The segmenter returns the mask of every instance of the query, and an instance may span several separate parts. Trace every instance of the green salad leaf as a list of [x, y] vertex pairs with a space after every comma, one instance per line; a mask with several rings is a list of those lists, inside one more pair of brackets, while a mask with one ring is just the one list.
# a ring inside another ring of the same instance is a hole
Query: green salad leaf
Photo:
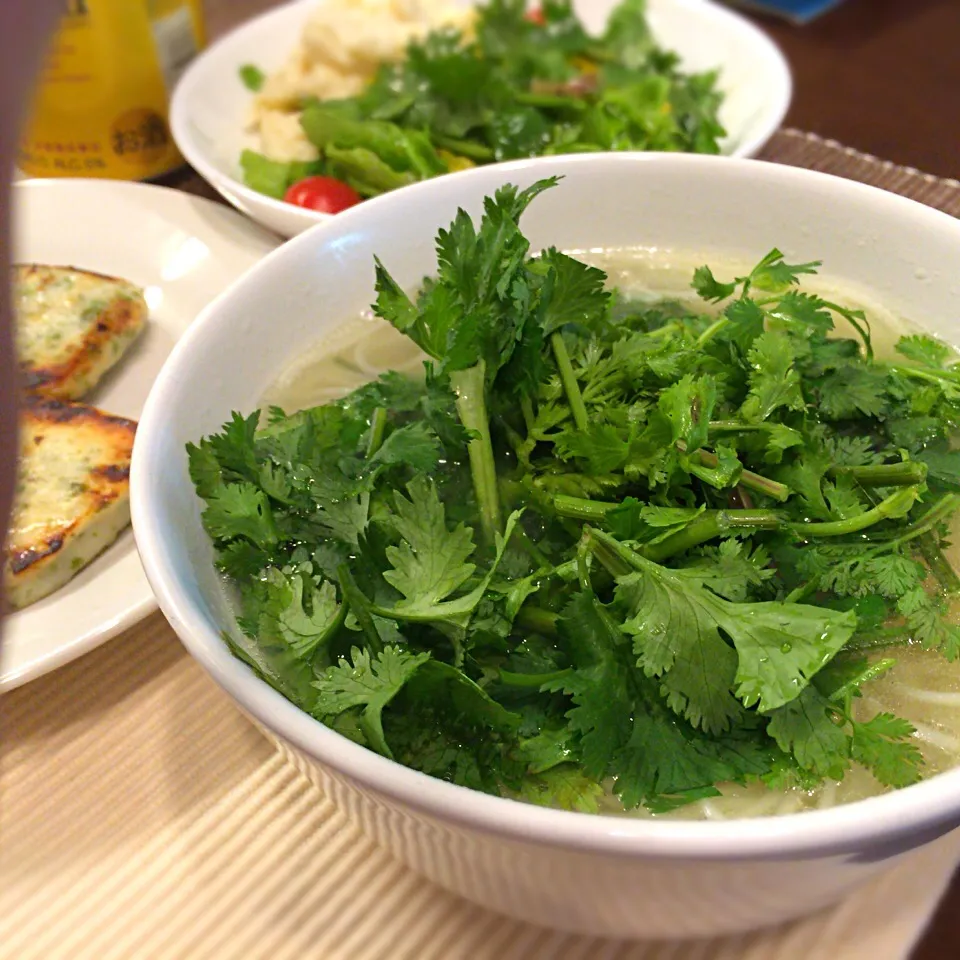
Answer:
[[[524, 0], [489, 0], [480, 7], [469, 37], [448, 28], [438, 28], [410, 44], [401, 63], [383, 63], [367, 88], [358, 96], [337, 100], [305, 99], [300, 122], [307, 139], [317, 148], [318, 160], [306, 168], [301, 164], [276, 164], [257, 154], [245, 153], [240, 164], [246, 185], [278, 198], [291, 183], [310, 174], [323, 174], [343, 180], [365, 198], [423, 179], [485, 163], [543, 155], [616, 150], [644, 150], [718, 153], [725, 132], [717, 117], [722, 99], [715, 72], [689, 73], [680, 68], [678, 56], [656, 44], [649, 28], [645, 0], [622, 0], [612, 11], [603, 34], [589, 36], [569, 0], [548, 0], [541, 6], [542, 24], [529, 17]], [[266, 78], [255, 66], [242, 66], [240, 77], [250, 90], [258, 91]], [[785, 270], [781, 263], [762, 268], [754, 283], [774, 282]]]

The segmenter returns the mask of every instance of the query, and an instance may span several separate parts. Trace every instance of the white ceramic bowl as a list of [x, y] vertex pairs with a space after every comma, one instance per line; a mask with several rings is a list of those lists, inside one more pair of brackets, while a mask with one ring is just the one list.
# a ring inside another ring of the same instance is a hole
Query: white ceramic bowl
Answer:
[[155, 385], [141, 420], [133, 463], [132, 502], [135, 537], [159, 604], [190, 652], [243, 709], [317, 770], [328, 793], [374, 838], [415, 869], [475, 902], [535, 923], [599, 935], [630, 937], [706, 936], [772, 924], [829, 904], [904, 854], [960, 825], [960, 769], [903, 790], [840, 808], [765, 819], [695, 822], [592, 816], [546, 809], [476, 793], [414, 772], [352, 743], [295, 708], [228, 653], [220, 631], [236, 629], [199, 520], [199, 503], [188, 478], [184, 444], [218, 428], [233, 410], [252, 411], [263, 391], [307, 346], [373, 301], [373, 255], [378, 253], [401, 285], [412, 287], [435, 266], [433, 241], [437, 228], [448, 224], [459, 205], [478, 217], [482, 198], [506, 181], [525, 186], [547, 174], [564, 174], [563, 182], [535, 201], [522, 222], [535, 250], [552, 244], [562, 249], [648, 245], [667, 251], [719, 251], [755, 259], [777, 244], [794, 263], [822, 257], [826, 276], [847, 278], [936, 333], [956, 341], [960, 222], [911, 201], [839, 178], [755, 161], [675, 155], [609, 154], [539, 159], [483, 168], [434, 180], [373, 200], [290, 242], [263, 260], [201, 315], [176, 347]]
[[[331, 217], [265, 196], [243, 185], [238, 162], [243, 148], [256, 145], [242, 129], [252, 94], [241, 84], [237, 70], [250, 62], [269, 73], [281, 66], [297, 40], [306, 17], [323, 0], [296, 0], [257, 17], [216, 42], [192, 64], [176, 88], [169, 113], [173, 136], [185, 159], [235, 207], [282, 236], [291, 237]], [[724, 152], [737, 156], [753, 156], [780, 126], [791, 99], [791, 78], [788, 66], [774, 42], [743, 17], [709, 0], [649, 0], [649, 19], [655, 35], [665, 47], [678, 51], [687, 70], [721, 69], [720, 86], [726, 96], [720, 117], [729, 134], [723, 145]], [[600, 31], [618, 0], [574, 0], [574, 8], [589, 29]], [[455, 0], [467, 5], [471, 0]]]

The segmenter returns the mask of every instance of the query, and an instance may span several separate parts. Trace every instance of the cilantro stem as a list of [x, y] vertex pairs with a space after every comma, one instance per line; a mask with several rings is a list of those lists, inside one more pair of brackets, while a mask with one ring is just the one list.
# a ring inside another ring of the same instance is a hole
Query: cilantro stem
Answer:
[[554, 566], [546, 555], [541, 551], [539, 547], [518, 524], [514, 531], [513, 535], [518, 544], [524, 549], [535, 563], [540, 567], [548, 570]]
[[934, 371], [899, 365], [890, 365], [890, 369], [904, 376], [911, 377], [940, 385], [945, 382], [957, 386], [957, 377], [949, 371]]
[[570, 668], [545, 673], [529, 674], [517, 673], [500, 669], [499, 674], [499, 681], [505, 685], [513, 688], [538, 690], [543, 684], [553, 682], [566, 677], [572, 673]]
[[368, 442], [366, 454], [368, 460], [374, 456], [380, 448], [383, 442], [387, 421], [387, 410], [383, 407], [377, 407], [371, 416]]
[[681, 530], [658, 543], [642, 547], [639, 552], [644, 558], [658, 563], [690, 548], [724, 535], [732, 529], [778, 529], [782, 524], [780, 517], [768, 511], [752, 510], [717, 510], [702, 513]]
[[633, 570], [643, 570], [642, 559], [610, 535], [596, 528], [587, 526], [583, 529], [583, 541], [597, 560], [615, 578], [629, 574]]
[[644, 335], [651, 338], [668, 337], [672, 337], [681, 329], [681, 325], [675, 321], [671, 321], [651, 330], [646, 330]]
[[588, 591], [592, 592], [593, 588], [590, 576], [590, 572], [588, 560], [589, 554], [589, 544], [586, 538], [581, 538], [580, 544], [578, 545], [576, 557], [577, 573], [579, 584], [582, 590]]
[[934, 537], [928, 531], [918, 537], [918, 546], [930, 570], [947, 593], [960, 593], [960, 578], [944, 555]]
[[855, 695], [862, 685], [878, 678], [886, 673], [896, 665], [896, 660], [889, 658], [883, 658], [867, 665], [860, 673], [843, 684], [829, 695], [829, 699], [835, 702], [845, 703], [845, 713], [849, 714], [850, 708], [850, 698]]
[[785, 602], [790, 603], [798, 603], [805, 599], [816, 591], [819, 582], [819, 578], [815, 578], [799, 586], [786, 595]]
[[911, 486], [898, 491], [863, 513], [845, 520], [830, 522], [794, 523], [787, 525], [802, 536], [825, 537], [841, 536], [859, 532], [885, 519], [903, 516], [915, 502], [921, 492], [918, 486]]
[[753, 432], [763, 431], [769, 429], [769, 425], [764, 423], [754, 424], [748, 424], [733, 420], [728, 420], [724, 421], [709, 421], [709, 431], [712, 433], [730, 433]]
[[960, 507], [960, 494], [947, 494], [937, 500], [925, 514], [912, 524], [902, 530], [896, 538], [883, 542], [883, 547], [894, 547], [920, 536], [935, 528], [939, 524]]
[[456, 398], [456, 406], [462, 425], [476, 435], [468, 442], [468, 455], [470, 463], [471, 475], [479, 509], [482, 537], [489, 546], [495, 543], [497, 534], [502, 531], [502, 518], [497, 479], [485, 397], [485, 363], [481, 359], [476, 365], [450, 373], [450, 379]]
[[542, 635], [553, 637], [558, 633], [557, 624], [559, 620], [559, 615], [539, 607], [525, 604], [518, 612], [514, 622], [519, 626]]
[[527, 499], [526, 495], [530, 492], [527, 486], [519, 481], [505, 477], [498, 478], [498, 486], [501, 502], [509, 509], [513, 509], [519, 504], [525, 503]]
[[[776, 529], [782, 526], [782, 519], [774, 512], [759, 510], [716, 510], [703, 512], [682, 530], [666, 538], [658, 544], [641, 547], [638, 552], [646, 558], [657, 562], [691, 547], [721, 536], [730, 529]], [[553, 507], [559, 515], [590, 523], [603, 523], [607, 514], [620, 506], [619, 502], [597, 501], [565, 495], [554, 495]]]
[[696, 344], [699, 348], [715, 336], [718, 332], [725, 328], [731, 322], [725, 317], [720, 317], [704, 330], [697, 339]]
[[552, 507], [561, 516], [586, 522], [599, 523], [603, 521], [608, 513], [620, 506], [619, 502], [598, 501], [561, 494], [552, 496]]
[[887, 648], [893, 646], [908, 646], [912, 639], [902, 626], [879, 628], [873, 631], [854, 634], [844, 647], [844, 652], [861, 652], [870, 650]]
[[583, 112], [588, 105], [584, 100], [569, 96], [553, 94], [526, 92], [520, 91], [513, 94], [516, 102], [525, 106], [530, 106], [541, 109], [572, 110], [576, 112]]
[[381, 640], [369, 608], [368, 601], [356, 583], [347, 564], [340, 564], [337, 568], [337, 575], [346, 607], [354, 616], [371, 650], [379, 655], [383, 649]]
[[551, 335], [550, 342], [575, 424], [578, 430], [584, 431], [588, 430], [588, 417], [579, 386], [564, 342], [560, 333], [556, 332]]
[[856, 331], [863, 341], [865, 348], [867, 359], [873, 360], [874, 355], [870, 327], [862, 312], [857, 316], [857, 311], [850, 310], [830, 301], [824, 301], [823, 306], [845, 318]]
[[849, 466], [834, 466], [827, 472], [831, 477], [848, 476], [864, 486], [910, 486], [920, 484], [926, 480], [927, 472], [927, 464], [917, 461], [910, 461], [900, 463], [847, 467]]
[[[783, 484], [748, 470], [744, 469], [739, 479], [739, 483], [743, 486], [770, 497], [780, 502], [786, 501], [791, 494], [790, 488]], [[702, 448], [693, 452], [690, 456], [698, 458], [700, 463], [708, 467], [717, 467], [720, 459], [713, 453]]]
[[450, 137], [437, 134], [433, 134], [432, 139], [435, 146], [466, 158], [483, 162], [488, 162], [494, 160], [494, 154], [491, 149], [477, 142]]

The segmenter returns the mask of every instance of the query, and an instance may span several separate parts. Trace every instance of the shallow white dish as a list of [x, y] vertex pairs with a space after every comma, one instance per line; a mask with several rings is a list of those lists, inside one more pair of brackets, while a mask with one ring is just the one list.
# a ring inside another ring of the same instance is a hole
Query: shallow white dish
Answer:
[[[170, 110], [171, 132], [186, 160], [235, 207], [287, 238], [331, 217], [265, 196], [243, 185], [238, 162], [243, 148], [255, 145], [242, 129], [251, 95], [239, 80], [238, 68], [251, 62], [269, 74], [283, 64], [311, 10], [322, 0], [296, 0], [257, 17], [216, 42], [190, 66], [175, 91]], [[778, 128], [789, 106], [792, 88], [790, 70], [775, 43], [743, 17], [709, 0], [649, 0], [648, 17], [655, 35], [664, 46], [679, 53], [687, 70], [721, 69], [720, 87], [726, 95], [719, 117], [728, 131], [723, 152], [742, 157], [754, 156]], [[574, 0], [574, 8], [589, 30], [600, 31], [619, 0]]]
[[924, 206], [842, 178], [755, 161], [663, 154], [603, 154], [539, 159], [479, 169], [419, 184], [363, 204], [289, 243], [263, 261], [205, 311], [172, 353], [146, 404], [131, 472], [134, 534], [161, 608], [190, 652], [248, 714], [317, 770], [327, 792], [372, 836], [406, 864], [472, 901], [534, 923], [603, 936], [666, 938], [711, 936], [777, 923], [828, 905], [906, 853], [960, 826], [960, 768], [905, 789], [841, 807], [778, 817], [698, 822], [595, 816], [545, 809], [480, 794], [424, 776], [358, 746], [301, 712], [229, 653], [220, 631], [236, 628], [199, 517], [200, 505], [188, 477], [184, 444], [218, 429], [234, 410], [251, 412], [266, 389], [311, 343], [366, 307], [374, 297], [373, 254], [378, 254], [401, 286], [409, 289], [435, 268], [434, 237], [461, 205], [477, 218], [483, 197], [508, 180], [523, 186], [552, 173], [566, 178], [534, 203], [522, 222], [534, 250], [653, 246], [664, 252], [752, 260], [777, 245], [791, 263], [823, 258], [825, 280], [840, 279], [942, 337], [956, 342], [960, 222]]
[[[132, 183], [70, 179], [21, 181], [12, 188], [15, 216], [14, 256], [17, 261], [70, 266], [125, 278], [145, 288], [151, 316], [142, 337], [85, 401], [114, 413], [137, 420], [152, 382], [172, 347], [194, 318], [221, 290], [277, 245], [277, 240], [226, 207], [170, 189]], [[62, 589], [5, 619], [0, 657], [0, 690], [13, 688], [70, 661], [138, 621], [156, 606], [129, 531]]]

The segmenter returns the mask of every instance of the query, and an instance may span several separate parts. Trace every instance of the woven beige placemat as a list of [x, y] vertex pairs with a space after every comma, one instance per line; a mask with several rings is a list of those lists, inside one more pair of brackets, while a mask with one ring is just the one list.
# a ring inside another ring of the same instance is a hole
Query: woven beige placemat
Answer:
[[[366, 840], [327, 800], [315, 783], [264, 739], [188, 658], [159, 614], [69, 666], [6, 695], [0, 703], [3, 724], [0, 759], [0, 960], [381, 960], [581, 960], [893, 960], [907, 956], [938, 902], [960, 855], [960, 832], [930, 845], [835, 909], [780, 929], [719, 941], [679, 944], [626, 944], [566, 936], [513, 922], [467, 904], [408, 871]], [[905, 170], [789, 130], [776, 136], [765, 157], [877, 183], [960, 215], [960, 185]]]

